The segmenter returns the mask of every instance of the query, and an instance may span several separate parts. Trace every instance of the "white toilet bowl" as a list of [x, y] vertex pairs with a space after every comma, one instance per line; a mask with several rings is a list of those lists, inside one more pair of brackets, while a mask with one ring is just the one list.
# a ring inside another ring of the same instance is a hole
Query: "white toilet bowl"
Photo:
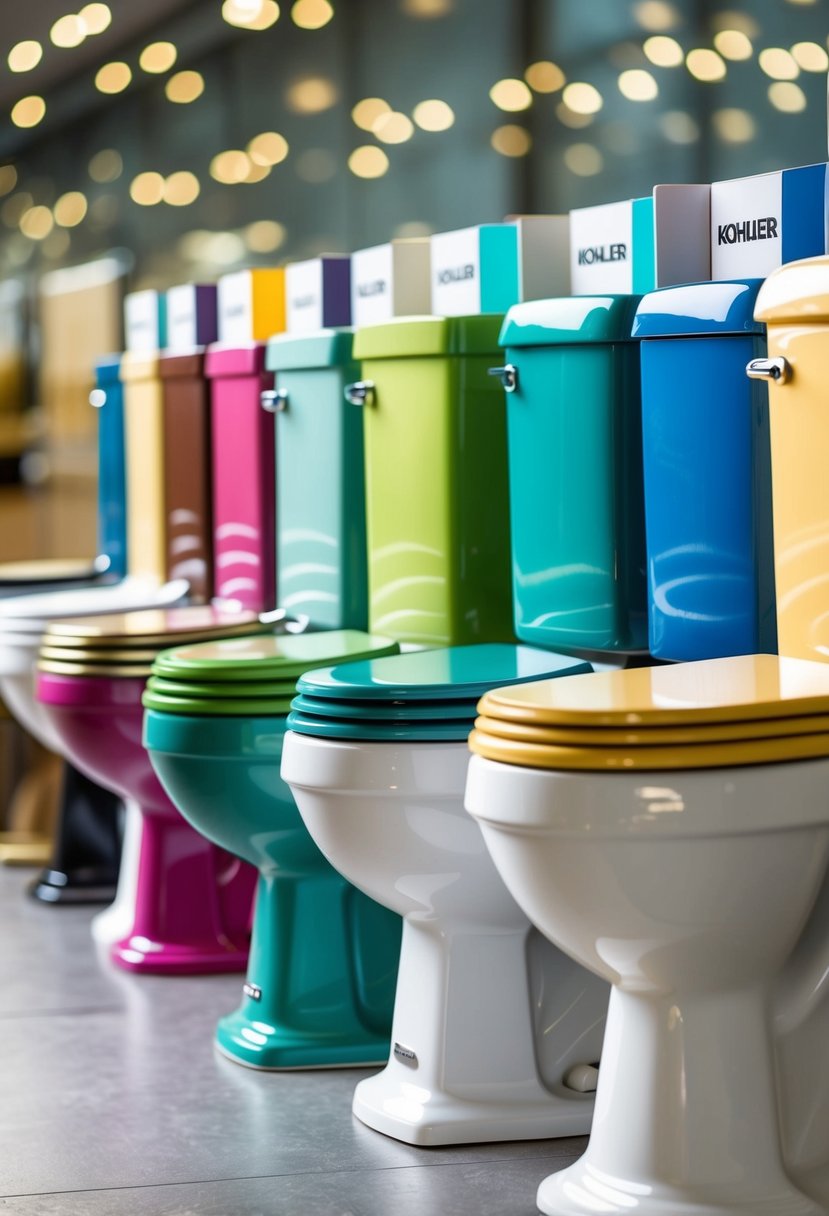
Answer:
[[[460, 647], [348, 665], [332, 670], [345, 702], [331, 701], [332, 721], [316, 721], [310, 709], [325, 712], [318, 694], [328, 672], [309, 673], [301, 679], [283, 750], [282, 775], [292, 789], [303, 820], [325, 857], [353, 884], [404, 918], [390, 1060], [382, 1072], [357, 1084], [352, 1110], [364, 1123], [399, 1140], [422, 1145], [567, 1136], [588, 1132], [608, 995], [608, 986], [549, 944], [532, 927], [497, 875], [479, 830], [462, 806], [469, 757], [466, 739], [477, 698], [473, 690], [464, 707], [404, 700], [421, 671], [458, 662]], [[525, 647], [464, 647], [466, 661], [483, 651], [479, 669], [496, 671], [492, 654], [521, 651], [552, 671], [585, 666]], [[362, 684], [387, 694], [389, 705], [363, 704], [364, 722], [352, 714]], [[341, 728], [369, 738], [333, 738]], [[401, 688], [389, 689], [397, 672]], [[393, 739], [398, 732], [422, 737]], [[428, 712], [446, 715], [427, 721]]]
[[[620, 686], [586, 684], [606, 677], [579, 677], [555, 692], [557, 724], [550, 703], [532, 724], [515, 696], [499, 722], [498, 696], [509, 702], [513, 689], [485, 698], [468, 777], [466, 806], [480, 823], [492, 859], [519, 905], [548, 938], [613, 985], [590, 1143], [579, 1162], [542, 1182], [537, 1205], [547, 1216], [586, 1216], [600, 1212], [668, 1216], [818, 1216], [829, 1212], [829, 761], [829, 668], [760, 655], [765, 672], [780, 671], [778, 706], [768, 702], [759, 726], [747, 701], [729, 715], [709, 714], [707, 724], [681, 723], [695, 708], [682, 683], [692, 668], [707, 669], [697, 706], [740, 704], [725, 664], [746, 672], [751, 657], [653, 670], [654, 708], [662, 723], [651, 730], [646, 709], [626, 702]], [[737, 764], [717, 766], [729, 755], [722, 748], [743, 750]], [[772, 758], [789, 749], [788, 762], [763, 763]], [[605, 732], [629, 735], [627, 746]], [[553, 752], [544, 765], [542, 747]]]

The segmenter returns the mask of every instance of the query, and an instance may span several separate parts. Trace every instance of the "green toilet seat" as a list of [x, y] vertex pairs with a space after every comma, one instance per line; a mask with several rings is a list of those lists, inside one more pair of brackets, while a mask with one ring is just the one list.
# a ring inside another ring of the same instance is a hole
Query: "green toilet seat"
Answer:
[[382, 657], [308, 672], [299, 679], [287, 728], [303, 735], [370, 741], [466, 741], [474, 722], [478, 700], [491, 688], [592, 671], [585, 661], [521, 645], [502, 643], [488, 643]]
[[337, 630], [299, 635], [267, 635], [179, 647], [161, 653], [156, 660], [143, 699], [144, 708], [164, 713], [194, 716], [232, 716], [265, 717], [285, 715], [289, 710], [297, 679], [304, 671], [319, 665], [397, 654], [397, 642], [354, 630]]

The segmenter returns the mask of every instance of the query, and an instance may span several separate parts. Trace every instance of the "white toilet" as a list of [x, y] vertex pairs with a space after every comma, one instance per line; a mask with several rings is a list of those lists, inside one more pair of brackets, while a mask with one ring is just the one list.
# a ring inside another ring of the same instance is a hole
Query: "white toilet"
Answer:
[[472, 747], [465, 806], [479, 822], [492, 859], [518, 904], [552, 942], [613, 985], [591, 1139], [581, 1160], [541, 1183], [537, 1206], [549, 1216], [637, 1213], [646, 1216], [825, 1216], [829, 1209], [829, 668], [824, 664], [764, 655], [581, 676], [494, 691], [483, 698]]
[[493, 644], [412, 653], [308, 673], [301, 678], [284, 742], [282, 776], [292, 789], [302, 818], [323, 855], [353, 884], [404, 919], [389, 1061], [382, 1072], [357, 1084], [353, 1113], [370, 1127], [410, 1144], [428, 1145], [577, 1135], [589, 1131], [609, 988], [534, 932], [495, 871], [476, 826], [463, 809], [463, 795], [468, 759], [467, 739], [479, 695], [491, 685], [589, 671], [588, 664], [525, 646]]
[[[62, 589], [0, 599], [0, 696], [20, 723], [47, 748], [61, 754], [61, 744], [35, 694], [35, 665], [42, 638], [49, 621], [170, 606], [185, 600], [189, 587], [185, 580], [175, 580], [162, 584], [150, 577], [129, 576], [117, 584], [84, 588]], [[126, 936], [131, 929], [140, 849], [141, 816], [137, 808], [127, 806], [116, 901], [92, 920], [92, 933], [96, 940], [107, 944]]]

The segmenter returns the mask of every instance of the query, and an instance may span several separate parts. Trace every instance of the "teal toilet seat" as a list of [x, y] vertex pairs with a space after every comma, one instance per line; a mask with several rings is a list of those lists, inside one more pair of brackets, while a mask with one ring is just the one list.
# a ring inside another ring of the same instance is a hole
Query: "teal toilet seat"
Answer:
[[310, 671], [301, 677], [288, 719], [287, 728], [301, 734], [345, 740], [386, 741], [465, 741], [473, 725], [478, 701], [487, 690], [505, 685], [591, 672], [591, 666], [584, 661], [522, 645], [493, 643], [407, 653]]

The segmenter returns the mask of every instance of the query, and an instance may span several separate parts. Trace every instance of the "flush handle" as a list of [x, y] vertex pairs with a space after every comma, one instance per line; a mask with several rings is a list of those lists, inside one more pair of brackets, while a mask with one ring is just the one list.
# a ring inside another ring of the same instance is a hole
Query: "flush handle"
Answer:
[[360, 406], [368, 406], [374, 404], [375, 382], [368, 380], [351, 383], [345, 386], [344, 392], [345, 400], [350, 404]]
[[508, 393], [515, 392], [518, 384], [518, 370], [513, 364], [507, 364], [500, 367], [496, 367], [488, 369], [488, 374], [499, 378], [504, 389]]
[[288, 402], [288, 391], [283, 388], [263, 391], [260, 396], [261, 407], [268, 412], [276, 413], [286, 410]]
[[100, 409], [106, 404], [107, 396], [105, 391], [99, 388], [96, 388], [90, 392], [88, 400], [90, 405], [94, 408]]
[[792, 375], [792, 367], [783, 356], [769, 358], [760, 358], [749, 361], [746, 367], [746, 373], [749, 378], [768, 381], [781, 385], [789, 381]]

